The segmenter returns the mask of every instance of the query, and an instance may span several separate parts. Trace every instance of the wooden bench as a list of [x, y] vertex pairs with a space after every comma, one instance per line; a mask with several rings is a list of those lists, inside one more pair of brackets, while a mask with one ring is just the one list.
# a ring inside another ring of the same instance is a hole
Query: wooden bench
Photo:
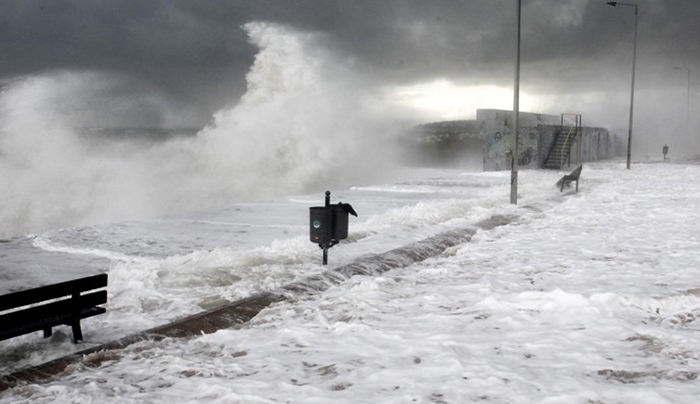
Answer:
[[569, 174], [565, 175], [558, 181], [556, 185], [560, 188], [560, 192], [562, 192], [565, 186], [570, 187], [572, 182], [576, 181], [576, 192], [578, 192], [579, 180], [580, 175], [582, 170], [582, 165], [580, 165]]
[[68, 325], [72, 327], [73, 338], [76, 343], [83, 340], [80, 320], [86, 318], [105, 313], [105, 309], [98, 305], [107, 303], [107, 290], [100, 290], [85, 294], [80, 293], [107, 287], [107, 273], [87, 277], [31, 289], [0, 295], [0, 325], [0, 341], [37, 331], [43, 330], [45, 338], [52, 336], [52, 327], [60, 325]]

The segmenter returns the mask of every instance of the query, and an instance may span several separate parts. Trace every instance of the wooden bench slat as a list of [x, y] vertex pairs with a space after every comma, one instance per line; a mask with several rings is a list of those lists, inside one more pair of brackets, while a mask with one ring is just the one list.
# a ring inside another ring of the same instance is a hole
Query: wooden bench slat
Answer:
[[16, 308], [23, 306], [41, 302], [51, 299], [59, 298], [81, 292], [106, 287], [107, 285], [107, 273], [96, 275], [69, 281], [49, 285], [22, 291], [13, 292], [0, 296], [0, 311]]
[[[71, 319], [73, 311], [82, 312], [82, 311], [107, 302], [107, 291], [104, 290], [80, 296], [77, 298], [69, 298], [45, 304], [19, 311], [8, 313], [0, 316], [0, 340], [3, 332], [8, 329], [24, 327], [34, 323], [41, 322], [50, 323], [55, 322], [54, 319], [62, 318], [67, 315]], [[81, 317], [79, 313], [77, 317]]]
[[6, 326], [6, 324], [13, 322], [22, 322], [24, 318], [29, 318], [45, 316], [49, 316], [56, 312], [64, 312], [73, 309], [80, 309], [106, 303], [107, 301], [107, 290], [102, 290], [82, 295], [76, 298], [68, 298], [55, 301], [20, 310], [7, 313], [0, 316], [0, 329]]

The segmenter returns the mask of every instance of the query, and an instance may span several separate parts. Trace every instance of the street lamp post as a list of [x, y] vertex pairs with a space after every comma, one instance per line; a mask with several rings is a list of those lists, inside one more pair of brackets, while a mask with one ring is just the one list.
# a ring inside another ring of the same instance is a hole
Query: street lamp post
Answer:
[[638, 6], [632, 3], [628, 3], [611, 1], [606, 3], [614, 7], [618, 5], [634, 7], [635, 21], [634, 30], [633, 53], [631, 88], [629, 119], [628, 132], [627, 155], [626, 167], [629, 171], [631, 163], [631, 148], [633, 128], [634, 95], [636, 58], [637, 38], [637, 24]]
[[512, 118], [513, 125], [512, 132], [513, 136], [512, 147], [511, 182], [510, 204], [517, 204], [518, 169], [519, 150], [518, 139], [519, 117], [519, 95], [520, 73], [520, 64], [521, 32], [521, 0], [517, 0], [517, 30], [516, 53], [516, 58], [514, 84], [513, 119]]
[[687, 95], [686, 118], [686, 135], [689, 135], [690, 131], [690, 120], [689, 116], [690, 104], [690, 95], [691, 79], [690, 81], [691, 72], [690, 68], [684, 67], [674, 66], [674, 69], [681, 70], [683, 70], [687, 72]]

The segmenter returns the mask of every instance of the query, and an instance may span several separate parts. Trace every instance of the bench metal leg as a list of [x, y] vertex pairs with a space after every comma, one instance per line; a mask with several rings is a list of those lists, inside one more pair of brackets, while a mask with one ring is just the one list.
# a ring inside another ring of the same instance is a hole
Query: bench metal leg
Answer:
[[72, 325], [72, 330], [75, 344], [79, 341], [83, 341], [83, 337], [81, 328], [79, 320], [78, 321], [74, 321]]
[[[81, 328], [80, 324], [79, 309], [76, 303], [73, 308], [73, 316], [71, 324], [74, 341], [75, 344], [79, 341], [83, 341], [83, 337]], [[73, 302], [77, 302], [80, 297], [80, 292], [76, 292], [78, 293], [73, 293], [72, 298]]]
[[561, 183], [560, 192], [564, 192], [563, 191], [566, 186], [567, 188], [570, 187], [571, 180], [566, 178], [563, 178]]

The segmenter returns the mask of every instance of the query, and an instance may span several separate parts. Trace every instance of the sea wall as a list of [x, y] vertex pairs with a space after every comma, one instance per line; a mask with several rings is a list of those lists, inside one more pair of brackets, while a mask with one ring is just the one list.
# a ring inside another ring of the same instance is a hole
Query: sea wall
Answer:
[[[483, 141], [484, 152], [483, 167], [484, 171], [494, 171], [510, 169], [512, 156], [512, 129], [513, 111], [486, 109], [478, 109], [476, 115], [477, 121], [481, 123], [481, 130], [480, 137]], [[539, 128], [544, 125], [549, 126], [559, 124], [560, 116], [523, 112], [519, 112], [519, 135], [518, 139], [519, 167], [526, 168], [539, 168], [544, 158], [540, 146], [540, 133]]]
[[[427, 167], [478, 168], [488, 171], [510, 170], [512, 158], [512, 129], [513, 111], [486, 109], [477, 109], [476, 120], [446, 121], [419, 125], [407, 138], [402, 146], [406, 154], [406, 160], [415, 165]], [[523, 112], [519, 113], [518, 159], [519, 167], [526, 169], [542, 168], [554, 141], [556, 133], [562, 126], [562, 116]], [[573, 164], [610, 158], [617, 156], [615, 138], [606, 128], [582, 126], [580, 141], [572, 146], [569, 162]], [[571, 120], [572, 115], [564, 115], [563, 126], [567, 127], [576, 123]]]
[[[561, 116], [523, 112], [519, 112], [518, 163], [519, 167], [535, 169], [543, 167], [544, 162], [548, 155], [554, 141], [556, 132], [563, 126], [568, 127], [575, 124], [575, 115], [567, 115]], [[482, 140], [483, 154], [483, 171], [510, 170], [512, 158], [512, 128], [513, 112], [505, 110], [479, 109], [476, 114], [481, 130], [479, 136]], [[572, 147], [569, 160], [569, 164], [575, 164], [603, 159], [612, 158], [617, 155], [616, 150], [615, 137], [604, 128], [582, 126], [580, 143], [575, 143]]]

